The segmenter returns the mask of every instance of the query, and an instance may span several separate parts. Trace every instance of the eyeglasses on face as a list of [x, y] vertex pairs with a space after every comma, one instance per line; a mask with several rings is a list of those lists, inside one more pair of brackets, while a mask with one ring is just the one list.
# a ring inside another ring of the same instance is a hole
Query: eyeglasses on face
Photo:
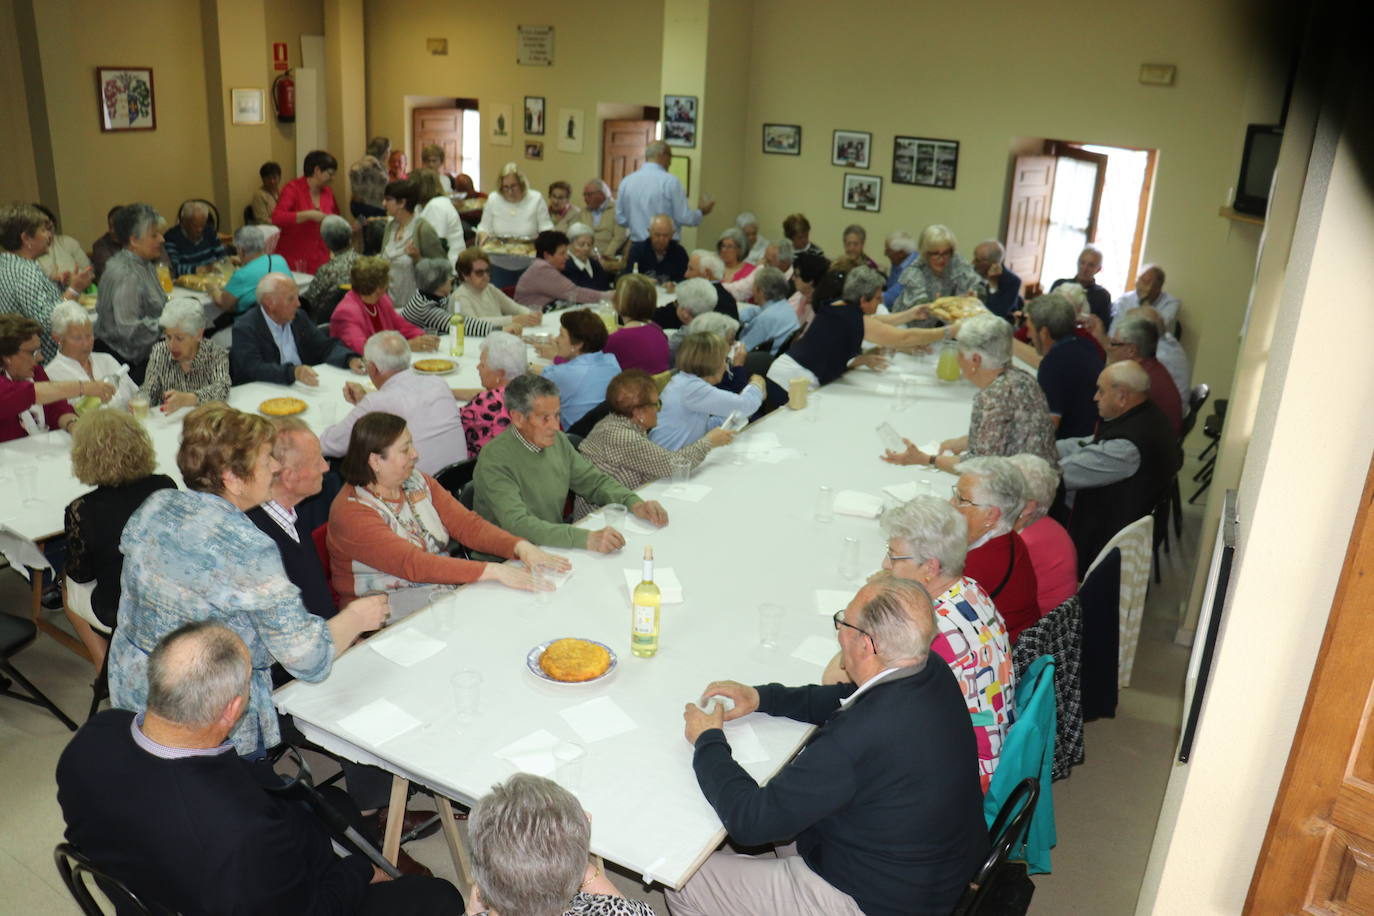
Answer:
[[953, 256], [953, 248], [948, 248], [936, 251], [931, 251], [926, 253], [926, 258], [938, 258], [947, 259]]
[[894, 555], [890, 544], [886, 549], [887, 560], [891, 563], [907, 560], [914, 560], [917, 558], [912, 555]]
[[845, 613], [845, 609], [840, 609], [832, 617], [835, 629], [838, 631], [842, 626], [850, 628], [871, 639], [873, 638], [868, 632], [860, 628], [849, 623], [842, 618]]
[[645, 402], [635, 406], [638, 408], [649, 408], [651, 407], [657, 410], [661, 410], [663, 405], [661, 398], [655, 401]]
[[974, 507], [979, 508], [985, 508], [984, 504], [979, 504], [961, 494], [958, 489], [957, 483], [951, 489], [956, 508]]

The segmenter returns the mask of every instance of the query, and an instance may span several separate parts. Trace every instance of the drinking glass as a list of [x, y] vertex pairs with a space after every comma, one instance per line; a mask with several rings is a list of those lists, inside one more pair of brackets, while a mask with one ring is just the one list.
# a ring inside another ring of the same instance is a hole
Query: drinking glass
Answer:
[[556, 782], [569, 791], [575, 793], [581, 790], [586, 753], [585, 749], [580, 743], [573, 741], [564, 741], [555, 746], [553, 753], [556, 763]]
[[624, 533], [628, 515], [628, 509], [624, 504], [616, 503], [604, 505], [603, 510], [606, 525]]
[[479, 712], [480, 706], [482, 677], [480, 671], [464, 668], [452, 676], [451, 682], [456, 714], [460, 720], [469, 721], [475, 718]]
[[849, 536], [843, 539], [838, 570], [840, 576], [846, 579], [856, 579], [860, 574], [860, 543], [858, 538]]
[[832, 488], [825, 485], [818, 486], [814, 517], [815, 521], [822, 523], [831, 523], [834, 518], [834, 493]]
[[688, 458], [681, 456], [674, 456], [670, 460], [672, 486], [679, 487], [687, 485], [690, 480], [692, 469], [692, 462]]
[[36, 505], [42, 501], [38, 494], [37, 484], [38, 466], [33, 464], [21, 464], [15, 466], [14, 471], [17, 490], [21, 498], [23, 505], [28, 506]]
[[759, 606], [758, 611], [759, 635], [759, 646], [765, 649], [776, 649], [779, 645], [781, 634], [781, 628], [784, 611], [783, 606], [773, 603], [764, 603]]
[[128, 403], [131, 412], [136, 419], [144, 421], [148, 418], [150, 402], [148, 396], [141, 394], [136, 394], [131, 396]]

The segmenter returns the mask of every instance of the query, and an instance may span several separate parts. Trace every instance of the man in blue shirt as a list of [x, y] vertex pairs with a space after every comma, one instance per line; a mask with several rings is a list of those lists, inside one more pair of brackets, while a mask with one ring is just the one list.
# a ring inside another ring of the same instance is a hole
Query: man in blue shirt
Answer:
[[901, 295], [903, 288], [899, 281], [901, 274], [919, 258], [918, 246], [914, 237], [907, 231], [897, 231], [888, 235], [885, 241], [884, 255], [892, 265], [892, 269], [888, 275], [882, 303], [891, 311], [895, 310], [895, 306]]
[[[675, 226], [698, 226], [703, 216], [711, 212], [715, 202], [704, 203], [697, 209], [690, 208], [680, 180], [667, 171], [672, 158], [669, 146], [660, 140], [647, 145], [644, 165], [621, 181], [617, 192], [616, 207], [616, 220], [619, 225], [627, 227], [631, 242], [640, 242], [649, 237], [651, 219], [660, 214], [665, 214], [673, 220]], [[675, 230], [673, 238], [680, 238], [680, 230]]]
[[1103, 360], [1091, 341], [1075, 334], [1076, 317], [1074, 307], [1064, 298], [1052, 294], [1035, 298], [1026, 308], [1031, 340], [1042, 358], [1037, 373], [1037, 380], [1045, 394], [1051, 418], [1056, 425], [1056, 439], [1091, 438], [1097, 425], [1098, 411], [1094, 398], [1098, 377], [1103, 368]]
[[1020, 292], [1022, 283], [1018, 276], [1003, 266], [1005, 251], [999, 240], [989, 238], [975, 247], [972, 268], [987, 282], [988, 294], [984, 303], [991, 312], [1010, 321], [1013, 312], [1021, 310], [1024, 302]]
[[765, 267], [754, 272], [754, 288], [766, 305], [754, 315], [739, 338], [746, 350], [751, 350], [766, 343], [775, 356], [783, 344], [800, 325], [794, 308], [788, 299], [787, 282], [780, 271], [775, 268]]

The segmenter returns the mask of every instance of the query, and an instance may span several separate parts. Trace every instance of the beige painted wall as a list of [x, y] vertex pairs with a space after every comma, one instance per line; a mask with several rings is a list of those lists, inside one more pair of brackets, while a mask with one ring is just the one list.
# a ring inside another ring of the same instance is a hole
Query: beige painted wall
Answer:
[[[830, 254], [840, 249], [842, 227], [853, 220], [867, 226], [870, 255], [880, 259], [886, 232], [944, 222], [953, 229], [966, 253], [978, 241], [997, 232], [1004, 218], [1008, 152], [1013, 137], [1042, 137], [1161, 150], [1145, 256], [1167, 266], [1170, 290], [1184, 300], [1185, 344], [1198, 361], [1197, 379], [1212, 382], [1224, 397], [1234, 359], [1236, 337], [1253, 270], [1258, 230], [1224, 221], [1216, 214], [1237, 174], [1246, 121], [1277, 117], [1280, 96], [1251, 93], [1251, 49], [1235, 35], [1241, 0], [1199, 5], [1183, 0], [1152, 3], [1148, 17], [1156, 22], [1187, 21], [1187, 29], [1144, 28], [1139, 4], [1103, 4], [1077, 0], [1041, 6], [1033, 17], [1015, 0], [989, 0], [977, 13], [987, 27], [974, 29], [968, 10], [957, 5], [900, 5], [877, 0], [850, 0], [842, 17], [781, 0], [756, 0], [754, 11], [753, 53], [748, 84], [749, 112], [741, 149], [747, 207], [759, 215], [765, 236], [779, 236], [781, 218], [794, 209], [806, 212], [813, 225], [812, 238]], [[952, 191], [890, 184], [893, 137], [898, 134], [960, 140], [958, 187]], [[829, 164], [833, 128], [872, 131], [875, 150], [870, 173], [884, 178], [882, 211], [875, 215], [841, 209], [841, 175], [851, 170]], [[803, 125], [802, 156], [763, 155], [760, 127], [765, 121]], [[1178, 66], [1177, 86], [1163, 89], [1137, 84], [1138, 65], [1149, 60]], [[921, 58], [958, 39], [977, 50], [955, 65]], [[823, 29], [829, 54], [814, 45], [818, 28]], [[911, 42], [910, 48], [874, 33], [880, 21], [883, 34]], [[1095, 39], [1076, 41], [1089, 22]]]
[[[324, 12], [321, 0], [292, 0], [271, 4], [266, 26], [266, 38], [262, 51], [264, 74], [261, 81], [265, 92], [270, 93], [271, 82], [278, 74], [272, 68], [271, 46], [273, 42], [284, 42], [288, 44], [289, 62], [293, 68], [301, 65], [301, 35], [324, 35]], [[296, 125], [279, 123], [272, 111], [269, 97], [267, 101], [269, 124], [267, 128], [271, 138], [271, 158], [282, 166], [284, 182], [299, 174], [300, 163], [296, 159]]]
[[[38, 201], [40, 197], [38, 180], [29, 121], [29, 109], [26, 91], [10, 91], [0, 94], [0, 136], [0, 161], [6, 164], [0, 171], [0, 201]], [[14, 18], [15, 0], [0, 0], [0, 83], [10, 87], [23, 87], [25, 83], [21, 62], [18, 28]]]
[[[663, 11], [661, 5], [630, 0], [608, 0], [591, 11], [557, 0], [525, 0], [498, 5], [457, 4], [446, 0], [366, 0], [367, 95], [367, 133], [390, 136], [394, 142], [405, 135], [404, 96], [409, 95], [477, 98], [480, 104], [509, 103], [517, 129], [509, 148], [482, 142], [482, 189], [494, 189], [496, 174], [506, 161], [517, 161], [541, 194], [553, 180], [565, 179], [576, 185], [600, 173], [600, 125], [594, 122], [597, 102], [658, 106]], [[523, 158], [522, 106], [526, 95], [545, 97], [547, 124], [556, 121], [558, 108], [580, 108], [585, 112], [587, 132], [581, 154], [559, 152], [551, 126], [541, 139], [545, 145], [542, 162]], [[516, 24], [555, 26], [555, 65], [544, 69], [516, 65]], [[425, 49], [426, 37], [448, 38], [449, 56], [430, 56]], [[332, 150], [343, 161], [351, 161], [363, 153], [361, 149]], [[408, 150], [413, 163], [417, 151]]]

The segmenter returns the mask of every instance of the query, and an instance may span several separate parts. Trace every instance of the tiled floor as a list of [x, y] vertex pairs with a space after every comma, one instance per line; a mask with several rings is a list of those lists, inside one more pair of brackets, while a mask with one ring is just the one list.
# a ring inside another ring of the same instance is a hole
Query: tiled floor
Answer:
[[[1181, 551], [1176, 543], [1172, 557], [1164, 560], [1164, 584], [1152, 587], [1147, 604], [1132, 688], [1122, 692], [1117, 717], [1087, 725], [1087, 763], [1075, 769], [1070, 779], [1053, 784], [1059, 844], [1053, 855], [1054, 873], [1038, 877], [1032, 914], [1093, 914], [1103, 916], [1133, 913], [1179, 729], [1187, 650], [1172, 643], [1181, 601], [1187, 597], [1202, 511], [1188, 508]], [[60, 883], [50, 853], [62, 835], [62, 821], [56, 801], [52, 769], [70, 733], [46, 712], [0, 697], [0, 906], [0, 915], [78, 913]], [[78, 722], [89, 704], [89, 664], [42, 636], [15, 659], [17, 666]], [[438, 835], [409, 845], [408, 852], [443, 876], [454, 877], [444, 842]], [[0, 607], [11, 613], [28, 613], [28, 585], [11, 570], [0, 570]], [[628, 895], [650, 900], [662, 916], [668, 913], [660, 892], [643, 889], [636, 876], [618, 876], [618, 882]], [[330, 772], [326, 765], [318, 765], [317, 776]]]

